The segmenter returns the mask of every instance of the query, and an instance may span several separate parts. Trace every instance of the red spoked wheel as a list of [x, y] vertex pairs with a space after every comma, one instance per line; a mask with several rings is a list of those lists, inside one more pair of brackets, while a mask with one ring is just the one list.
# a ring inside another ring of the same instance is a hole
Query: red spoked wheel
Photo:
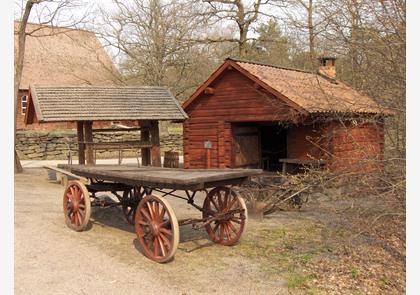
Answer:
[[138, 204], [139, 204], [144, 193], [144, 192], [145, 191], [141, 192], [141, 187], [134, 187], [129, 190], [124, 191], [122, 201], [121, 200], [122, 206], [122, 210], [125, 217], [128, 223], [134, 225], [135, 212]]
[[63, 200], [63, 208], [66, 225], [70, 228], [76, 231], [83, 231], [86, 227], [89, 221], [91, 213], [91, 204], [89, 195], [88, 191], [86, 187], [82, 182], [78, 181], [69, 181], [64, 193]]
[[135, 217], [135, 230], [142, 250], [145, 255], [152, 260], [161, 263], [169, 261], [174, 255], [179, 243], [179, 227], [178, 222], [173, 210], [168, 202], [162, 198], [154, 195], [148, 195], [142, 199], [137, 207]]
[[205, 199], [203, 207], [203, 218], [213, 218], [215, 219], [205, 226], [207, 232], [209, 237], [213, 242], [228, 246], [236, 244], [245, 230], [247, 218], [247, 211], [245, 203], [243, 199], [237, 195], [234, 191], [227, 187], [216, 187], [209, 192]]

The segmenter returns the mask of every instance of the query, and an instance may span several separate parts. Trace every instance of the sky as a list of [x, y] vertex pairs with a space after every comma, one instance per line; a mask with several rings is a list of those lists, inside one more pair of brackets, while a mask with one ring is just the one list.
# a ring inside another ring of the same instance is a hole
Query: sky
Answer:
[[[49, 22], [53, 13], [57, 10], [57, 6], [61, 3], [68, 1], [68, 5], [60, 9], [58, 14], [54, 16], [52, 23], [53, 25], [64, 26], [68, 26], [86, 29], [95, 31], [94, 27], [102, 27], [100, 13], [100, 8], [108, 12], [115, 10], [116, 6], [113, 0], [47, 0], [47, 1], [38, 5], [34, 5], [31, 13], [29, 21], [34, 23], [45, 22]], [[14, 18], [20, 20], [26, 0], [15, 0], [14, 11]], [[106, 49], [116, 63], [119, 59], [117, 50], [111, 46], [106, 46]], [[231, 22], [228, 24], [220, 26], [226, 33], [226, 28], [232, 32], [236, 32], [235, 23]], [[254, 0], [243, 0], [248, 6], [252, 6]], [[248, 36], [252, 38], [258, 36], [250, 29]], [[268, 13], [269, 7], [262, 6], [262, 11]], [[260, 16], [261, 21], [265, 21], [268, 19], [265, 15]], [[103, 45], [106, 45], [103, 39], [99, 38]]]

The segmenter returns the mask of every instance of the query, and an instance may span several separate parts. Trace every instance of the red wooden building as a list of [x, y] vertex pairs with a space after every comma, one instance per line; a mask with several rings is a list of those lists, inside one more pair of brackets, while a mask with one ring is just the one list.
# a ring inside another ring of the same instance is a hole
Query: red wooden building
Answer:
[[269, 170], [280, 170], [287, 163], [294, 164], [317, 163], [321, 165], [325, 164], [333, 171], [356, 169], [370, 170], [380, 164], [383, 154], [384, 136], [383, 129], [384, 115], [390, 114], [372, 99], [361, 94], [342, 82], [335, 80], [335, 58], [321, 58], [318, 74], [248, 61], [228, 59], [184, 102], [183, 107], [189, 117], [184, 123], [184, 164], [186, 168], [260, 167]]

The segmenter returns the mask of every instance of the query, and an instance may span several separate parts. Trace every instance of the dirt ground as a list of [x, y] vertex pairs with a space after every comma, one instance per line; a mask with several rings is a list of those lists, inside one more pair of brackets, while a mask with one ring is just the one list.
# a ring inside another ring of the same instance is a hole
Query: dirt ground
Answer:
[[[91, 226], [85, 232], [73, 232], [65, 226], [62, 210], [62, 200], [63, 186], [47, 181], [46, 171], [42, 169], [25, 169], [24, 173], [15, 175], [15, 294], [196, 294], [284, 294], [285, 282], [280, 278], [267, 280], [260, 264], [240, 255], [232, 255], [233, 248], [216, 245], [207, 240], [205, 232], [193, 230], [189, 227], [182, 227], [180, 244], [174, 260], [166, 264], [155, 263], [145, 258], [140, 252], [133, 227], [126, 223], [120, 208], [115, 207], [106, 209], [97, 208], [93, 209]], [[182, 200], [170, 198], [178, 218], [197, 215], [198, 211], [184, 204]], [[254, 225], [249, 225], [251, 232]]]
[[[42, 169], [25, 169], [24, 173], [15, 175], [15, 294], [230, 294], [403, 294], [405, 290], [405, 219], [387, 207], [383, 200], [337, 200], [333, 202], [321, 196], [315, 197], [300, 211], [282, 212], [272, 215], [259, 222], [249, 220], [247, 231], [237, 246], [226, 247], [210, 243], [204, 230], [194, 230], [189, 226], [181, 227], [181, 240], [174, 260], [163, 265], [150, 261], [142, 255], [132, 226], [126, 223], [120, 208], [93, 208], [90, 226], [85, 232], [73, 232], [65, 226], [62, 210], [63, 186], [48, 181], [46, 171]], [[178, 218], [199, 216], [199, 212], [185, 204], [183, 200], [168, 198]], [[202, 203], [199, 196], [196, 203]]]

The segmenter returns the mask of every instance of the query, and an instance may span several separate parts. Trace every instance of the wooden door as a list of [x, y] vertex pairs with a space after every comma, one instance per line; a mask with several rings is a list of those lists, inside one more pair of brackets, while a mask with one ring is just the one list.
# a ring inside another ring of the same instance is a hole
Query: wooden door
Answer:
[[257, 127], [251, 126], [233, 126], [233, 153], [234, 167], [249, 168], [259, 168], [261, 163], [260, 133]]

